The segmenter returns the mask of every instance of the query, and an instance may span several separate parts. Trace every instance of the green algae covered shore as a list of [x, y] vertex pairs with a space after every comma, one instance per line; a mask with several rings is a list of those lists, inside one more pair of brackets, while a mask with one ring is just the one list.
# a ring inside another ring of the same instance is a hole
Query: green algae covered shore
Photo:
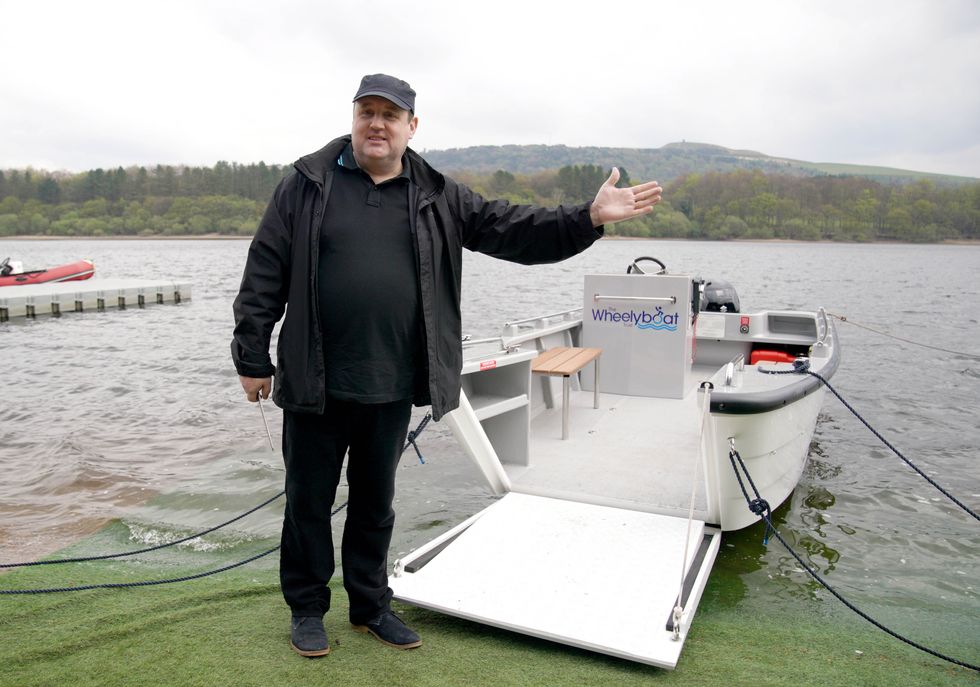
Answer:
[[[203, 579], [161, 586], [22, 596], [0, 595], [0, 685], [264, 685], [290, 684], [363, 686], [526, 685], [843, 685], [963, 685], [980, 683], [975, 673], [913, 650], [839, 608], [817, 612], [801, 599], [799, 613], [760, 614], [746, 611], [726, 597], [728, 571], [717, 569], [709, 583], [676, 671], [670, 672], [492, 628], [404, 605], [396, 608], [423, 637], [423, 648], [407, 652], [394, 651], [350, 629], [346, 621], [346, 597], [337, 581], [334, 608], [325, 620], [333, 649], [329, 656], [315, 660], [301, 658], [288, 648], [288, 615], [278, 590], [275, 554], [237, 569]], [[166, 551], [139, 555], [136, 559], [26, 568], [0, 575], [0, 589], [19, 589], [168, 578], [219, 567], [263, 551], [276, 543], [253, 541], [218, 551]], [[96, 534], [57, 554], [59, 558], [126, 549], [127, 530], [114, 522]], [[969, 637], [959, 647], [943, 647], [969, 660]]]

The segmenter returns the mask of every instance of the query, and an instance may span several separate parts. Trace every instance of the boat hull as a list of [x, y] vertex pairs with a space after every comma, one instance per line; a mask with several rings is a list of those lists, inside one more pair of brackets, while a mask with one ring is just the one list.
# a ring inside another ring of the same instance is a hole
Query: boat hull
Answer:
[[74, 262], [42, 270], [36, 270], [15, 274], [0, 277], [0, 287], [28, 285], [44, 283], [85, 280], [91, 278], [95, 271], [94, 263], [89, 260], [81, 260]]
[[[734, 471], [730, 457], [731, 439], [762, 498], [774, 509], [784, 502], [793, 492], [805, 468], [818, 414], [825, 392], [821, 389], [786, 406], [756, 414], [711, 414], [705, 439], [710, 449], [706, 454], [709, 490], [709, 522], [717, 522], [723, 531], [742, 529], [760, 520], [760, 516], [751, 512]], [[743, 473], [742, 480], [750, 499], [756, 499], [752, 487]]]
[[[481, 513], [396, 563], [391, 585], [397, 598], [426, 608], [547, 639], [669, 669], [675, 666], [720, 544], [721, 531], [748, 527], [761, 518], [748, 507], [756, 491], [775, 509], [791, 496], [803, 472], [825, 390], [813, 372], [830, 379], [840, 360], [833, 326], [823, 312], [779, 311], [697, 313], [690, 277], [600, 275], [586, 278], [581, 317], [569, 311], [507, 323], [501, 338], [470, 343], [491, 348], [468, 356], [462, 370], [460, 407], [447, 416], [448, 424], [500, 499]], [[535, 364], [545, 351], [562, 354], [599, 351], [584, 371], [565, 368], [561, 380]], [[745, 462], [744, 491], [732, 466], [731, 450]]]

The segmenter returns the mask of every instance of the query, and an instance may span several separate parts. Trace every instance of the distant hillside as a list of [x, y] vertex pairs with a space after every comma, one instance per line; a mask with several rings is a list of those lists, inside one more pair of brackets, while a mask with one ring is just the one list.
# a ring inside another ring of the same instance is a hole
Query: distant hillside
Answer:
[[482, 146], [424, 151], [422, 155], [437, 168], [447, 171], [467, 171], [485, 173], [501, 170], [519, 174], [529, 174], [574, 165], [590, 164], [604, 167], [623, 166], [634, 180], [654, 178], [664, 184], [693, 172], [727, 172], [744, 169], [801, 176], [860, 176], [884, 183], [898, 183], [927, 178], [942, 186], [976, 182], [976, 178], [936, 174], [891, 168], [829, 163], [817, 163], [769, 156], [755, 151], [735, 150], [716, 145], [690, 142], [681, 142], [650, 149], [532, 145]]
[[[770, 157], [757, 152], [684, 142], [657, 149], [572, 148], [565, 146], [489, 146], [422, 153], [440, 168], [455, 172], [459, 180], [486, 197], [547, 207], [591, 200], [614, 164], [624, 169], [632, 180], [657, 179], [665, 186], [665, 200], [650, 214], [607, 228], [607, 235], [708, 240], [765, 239], [932, 242], [947, 240], [980, 240], [980, 180], [892, 169], [816, 163]], [[289, 166], [259, 164], [248, 165], [220, 161], [212, 167], [157, 166], [91, 170], [74, 174], [33, 169], [0, 170], [0, 236], [116, 236], [253, 235], [270, 197]]]

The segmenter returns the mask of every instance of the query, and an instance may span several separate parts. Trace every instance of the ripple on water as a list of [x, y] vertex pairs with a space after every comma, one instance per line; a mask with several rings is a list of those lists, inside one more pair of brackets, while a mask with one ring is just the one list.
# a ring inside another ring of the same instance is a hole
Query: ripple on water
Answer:
[[[244, 511], [282, 489], [281, 457], [270, 457], [257, 406], [244, 402], [227, 352], [232, 328], [231, 308], [248, 248], [248, 241], [76, 241], [0, 243], [0, 252], [37, 264], [68, 262], [83, 254], [95, 258], [104, 277], [171, 277], [195, 283], [191, 302], [118, 312], [88, 313], [0, 325], [0, 356], [4, 361], [5, 402], [0, 407], [0, 559], [46, 553], [119, 516], [149, 532], [191, 532]], [[975, 273], [980, 247], [602, 241], [585, 253], [558, 265], [522, 267], [471, 254], [464, 255], [463, 331], [477, 338], [496, 335], [506, 320], [581, 306], [582, 273], [620, 273], [637, 254], [663, 258], [672, 272], [728, 279], [737, 287], [744, 309], [825, 306], [855, 322], [975, 354], [977, 280], [948, 280], [945, 275]], [[943, 503], [829, 394], [816, 429], [810, 462], [790, 503], [776, 513], [780, 529], [812, 564], [873, 610], [908, 612], [936, 633], [975, 633], [980, 604], [963, 579], [975, 575], [980, 547], [973, 522]], [[927, 463], [930, 472], [976, 505], [979, 491], [974, 458], [980, 435], [975, 413], [980, 367], [974, 357], [928, 352], [840, 322], [843, 360], [833, 385], [877, 427], [895, 437], [904, 453]], [[433, 424], [421, 437], [426, 466], [409, 456], [400, 468], [394, 558], [493, 501], [478, 474], [455, 447], [447, 429]], [[725, 581], [727, 598], [754, 613], [775, 606], [813, 611], [826, 597], [778, 544], [762, 545], [763, 528], [727, 534], [716, 568]], [[235, 536], [277, 538], [282, 506], [270, 506], [242, 523]], [[277, 446], [281, 435], [281, 413], [269, 403], [265, 408]], [[907, 265], [919, 266], [913, 286]]]

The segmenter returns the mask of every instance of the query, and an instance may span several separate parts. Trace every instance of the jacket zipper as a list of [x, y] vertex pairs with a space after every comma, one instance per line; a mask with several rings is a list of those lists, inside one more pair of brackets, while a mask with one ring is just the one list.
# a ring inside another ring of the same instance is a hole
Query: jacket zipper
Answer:
[[317, 186], [320, 193], [320, 199], [314, 208], [314, 220], [310, 240], [311, 297], [313, 313], [313, 333], [320, 353], [319, 357], [321, 368], [320, 375], [322, 384], [320, 390], [321, 394], [319, 414], [324, 414], [326, 408], [325, 371], [323, 360], [323, 345], [321, 333], [319, 307], [318, 286], [319, 248], [320, 233], [325, 214], [329, 190], [329, 185], [325, 182]]
[[[431, 360], [429, 355], [425, 308], [425, 303], [422, 292], [421, 253], [420, 239], [418, 231], [418, 220], [423, 210], [429, 206], [437, 195], [439, 191], [433, 191], [420, 201], [414, 198], [416, 207], [414, 212], [410, 212], [410, 225], [414, 240], [417, 265], [419, 277], [419, 309], [422, 321], [421, 331], [422, 339], [421, 344], [426, 362], [426, 369], [428, 376], [426, 383], [428, 390], [431, 404], [435, 405], [440, 400], [437, 393], [438, 385], [432, 383], [432, 379], [435, 360]], [[433, 301], [436, 294], [430, 294]], [[433, 357], [437, 352], [433, 350]]]

